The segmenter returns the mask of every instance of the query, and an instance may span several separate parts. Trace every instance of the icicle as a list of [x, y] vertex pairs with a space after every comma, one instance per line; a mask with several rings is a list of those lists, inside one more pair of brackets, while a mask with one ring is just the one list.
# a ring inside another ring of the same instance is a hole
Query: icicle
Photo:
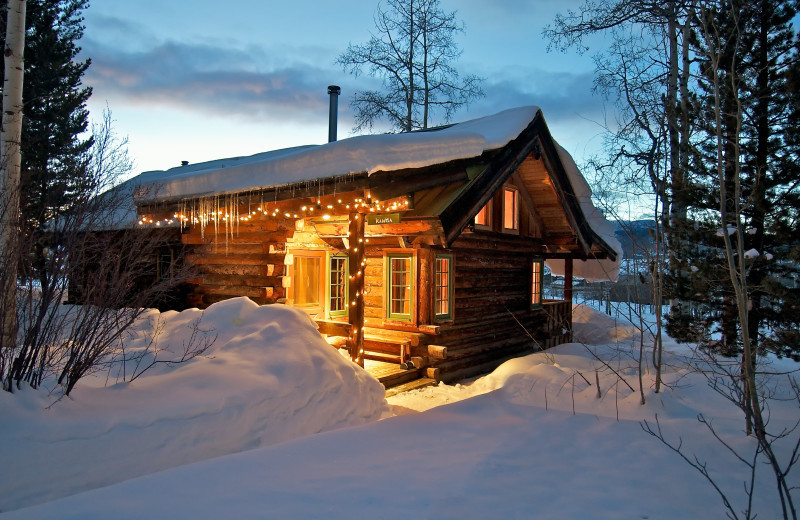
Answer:
[[215, 196], [214, 203], [215, 210], [214, 217], [214, 224], [215, 236], [218, 236], [219, 218], [219, 201], [218, 197]]
[[226, 237], [226, 256], [229, 252], [229, 237], [231, 240], [233, 236], [234, 228], [235, 224], [238, 217], [237, 213], [237, 209], [235, 207], [236, 195], [229, 195], [228, 198], [229, 211], [228, 212], [230, 216], [229, 223], [228, 234]]

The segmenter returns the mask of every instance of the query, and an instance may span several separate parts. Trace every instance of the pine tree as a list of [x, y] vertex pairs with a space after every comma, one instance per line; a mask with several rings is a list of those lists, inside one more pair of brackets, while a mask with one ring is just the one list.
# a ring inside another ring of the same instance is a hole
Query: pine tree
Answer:
[[[786, 132], [793, 133], [788, 75], [791, 67], [796, 67], [798, 55], [791, 23], [798, 11], [798, 1], [776, 2], [772, 0], [760, 0], [749, 6], [753, 14], [746, 20], [749, 24], [744, 33], [742, 61], [745, 77], [742, 94], [744, 110], [743, 125], [743, 197], [746, 201], [745, 216], [750, 232], [744, 237], [746, 250], [758, 252], [750, 266], [748, 281], [753, 293], [749, 328], [756, 346], [760, 345], [760, 330], [765, 323], [782, 336], [781, 330], [797, 329], [798, 297], [792, 295], [782, 280], [799, 272], [786, 253], [800, 244], [797, 219], [786, 220], [787, 216], [797, 213], [797, 180], [800, 176], [798, 165], [799, 143], [790, 140]], [[796, 337], [793, 345], [784, 345], [791, 350], [800, 350]], [[774, 341], [768, 341], [766, 346], [777, 346]]]
[[[695, 39], [695, 50], [699, 58], [697, 119], [708, 138], [699, 138], [692, 170], [693, 185], [688, 226], [683, 227], [682, 242], [696, 244], [689, 259], [693, 270], [690, 283], [679, 289], [678, 298], [703, 302], [704, 312], [691, 316], [670, 316], [669, 332], [676, 337], [689, 340], [707, 339], [715, 331], [721, 335], [713, 345], [730, 356], [739, 353], [741, 329], [725, 264], [721, 256], [724, 234], [733, 232], [740, 220], [743, 227], [742, 236], [731, 237], [736, 242], [741, 241], [746, 255], [736, 258], [737, 266], [743, 268], [750, 297], [747, 327], [754, 346], [767, 347], [785, 353], [796, 352], [800, 344], [786, 332], [797, 328], [797, 298], [786, 283], [797, 274], [797, 264], [787, 256], [798, 246], [796, 212], [798, 143], [791, 141], [796, 132], [791, 117], [789, 72], [798, 58], [790, 22], [797, 12], [797, 2], [751, 1], [732, 0], [705, 12], [714, 19], [705, 22], [714, 27], [716, 48], [712, 54], [701, 39]], [[725, 166], [724, 187], [714, 169], [719, 161], [713, 138], [718, 130], [724, 137], [723, 161]], [[720, 221], [720, 187], [729, 194], [740, 193], [738, 198], [728, 197], [726, 209], [727, 221]], [[717, 95], [722, 113], [720, 121], [715, 121], [712, 101]], [[771, 330], [773, 335], [760, 339], [760, 331]], [[713, 55], [717, 62], [711, 63], [707, 55]]]
[[[76, 42], [82, 37], [84, 28], [81, 12], [88, 4], [88, 0], [28, 0], [27, 11], [25, 64], [23, 93], [24, 109], [22, 140], [21, 204], [23, 235], [23, 243], [31, 253], [21, 262], [25, 277], [45, 277], [42, 267], [45, 253], [44, 225], [69, 207], [75, 193], [85, 189], [83, 170], [92, 139], [82, 139], [81, 135], [88, 128], [88, 112], [86, 105], [92, 89], [82, 85], [81, 80], [91, 60], [76, 60], [80, 49]], [[5, 13], [3, 13], [1, 33], [5, 34]]]

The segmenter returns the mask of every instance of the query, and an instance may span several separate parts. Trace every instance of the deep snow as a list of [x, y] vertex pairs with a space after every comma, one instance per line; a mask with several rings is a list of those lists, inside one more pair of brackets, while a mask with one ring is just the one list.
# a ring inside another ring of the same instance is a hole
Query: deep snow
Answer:
[[[0, 512], [53, 499], [181, 465], [290, 440], [328, 430], [374, 421], [389, 413], [381, 384], [333, 350], [319, 334], [308, 315], [292, 306], [259, 306], [246, 298], [236, 298], [217, 303], [204, 312], [198, 310], [151, 312], [144, 316], [125, 347], [129, 357], [148, 346], [154, 330], [161, 329], [157, 344], [160, 360], [178, 357], [196, 324], [214, 343], [204, 356], [178, 366], [157, 365], [132, 382], [116, 382], [121, 372], [117, 364], [111, 374], [102, 371], [79, 383], [69, 397], [54, 403], [56, 395], [28, 389], [12, 394], [0, 391], [0, 461], [13, 472], [0, 472]], [[129, 363], [127, 375], [135, 368]]]
[[[594, 357], [602, 358], [636, 388], [635, 360], [637, 329], [581, 306], [575, 310], [576, 339], [582, 341], [513, 360], [469, 384], [441, 385], [394, 396], [387, 407], [376, 381], [349, 363], [317, 336], [305, 315], [285, 306], [257, 307], [242, 298], [209, 307], [201, 323], [214, 327], [219, 337], [212, 357], [147, 374], [132, 383], [102, 386], [100, 377], [77, 388], [73, 399], [44, 408], [53, 398], [31, 390], [0, 398], [2, 417], [0, 453], [6, 469], [0, 476], [4, 511], [62, 496], [66, 498], [3, 514], [1, 518], [334, 518], [506, 518], [657, 519], [725, 517], [721, 501], [707, 482], [677, 456], [641, 430], [640, 421], [658, 416], [667, 436], [707, 463], [712, 475], [741, 511], [746, 470], [696, 420], [698, 412], [712, 419], [717, 430], [737, 449], [751, 449], [754, 443], [742, 433], [743, 420], [736, 408], [710, 389], [704, 377], [688, 367], [693, 350], [667, 343], [667, 389], [658, 395], [651, 390], [652, 374], [646, 374], [646, 405]], [[774, 518], [780, 513], [769, 472], [761, 471], [755, 506], [761, 518]], [[798, 417], [796, 400], [772, 402], [772, 426], [791, 425]], [[165, 317], [177, 340], [190, 319], [173, 312]], [[772, 382], [779, 395], [790, 395], [778, 379]], [[391, 408], [396, 415], [378, 421]], [[597, 398], [596, 370], [602, 397]]]

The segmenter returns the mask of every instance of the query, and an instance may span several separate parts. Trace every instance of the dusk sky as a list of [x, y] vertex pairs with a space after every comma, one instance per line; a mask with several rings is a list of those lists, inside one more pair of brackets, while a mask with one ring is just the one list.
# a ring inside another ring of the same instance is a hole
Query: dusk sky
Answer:
[[[349, 102], [356, 89], [378, 87], [373, 79], [349, 75], [333, 62], [351, 43], [365, 43], [374, 29], [373, 17], [377, 2], [361, 0], [316, 1], [204, 0], [94, 0], [84, 14], [86, 29], [81, 43], [83, 55], [93, 60], [83, 82], [95, 89], [89, 104], [93, 119], [98, 119], [106, 105], [111, 109], [117, 133], [129, 137], [129, 151], [136, 164], [134, 173], [177, 166], [183, 159], [193, 163], [306, 144], [321, 144], [327, 141], [328, 84], [341, 85], [338, 138], [351, 137], [353, 124]], [[548, 51], [541, 29], [552, 21], [556, 13], [580, 5], [580, 0], [441, 0], [444, 10], [456, 10], [467, 29], [457, 40], [464, 51], [457, 65], [461, 73], [483, 76], [486, 96], [453, 116], [456, 122], [523, 105], [540, 106], [554, 136], [579, 162], [599, 148], [604, 112], [602, 99], [591, 92], [593, 77], [592, 51], [583, 56]]]

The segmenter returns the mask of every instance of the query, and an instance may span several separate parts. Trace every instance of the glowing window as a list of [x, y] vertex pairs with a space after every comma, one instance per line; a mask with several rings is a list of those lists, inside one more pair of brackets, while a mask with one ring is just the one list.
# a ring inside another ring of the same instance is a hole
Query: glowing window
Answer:
[[325, 262], [325, 251], [295, 251], [293, 255], [291, 278], [290, 296], [294, 305], [303, 309], [310, 314], [322, 314], [325, 298], [325, 273], [322, 269]]
[[347, 314], [348, 266], [347, 256], [331, 256], [329, 267], [329, 310], [331, 316], [339, 316]]
[[487, 228], [491, 226], [492, 201], [490, 200], [480, 211], [476, 216], [474, 221], [476, 226], [483, 227]]
[[435, 318], [438, 322], [452, 319], [453, 315], [453, 255], [438, 255], [435, 257], [434, 276], [434, 308]]
[[542, 286], [543, 264], [543, 259], [532, 260], [531, 285], [531, 308], [537, 308], [542, 306]]
[[506, 231], [517, 231], [519, 228], [519, 218], [518, 193], [516, 189], [511, 187], [504, 188], [503, 211], [503, 229]]
[[388, 254], [387, 259], [386, 272], [388, 281], [387, 286], [387, 312], [388, 318], [392, 319], [411, 320], [412, 284], [412, 258], [411, 254], [399, 253], [397, 254]]

